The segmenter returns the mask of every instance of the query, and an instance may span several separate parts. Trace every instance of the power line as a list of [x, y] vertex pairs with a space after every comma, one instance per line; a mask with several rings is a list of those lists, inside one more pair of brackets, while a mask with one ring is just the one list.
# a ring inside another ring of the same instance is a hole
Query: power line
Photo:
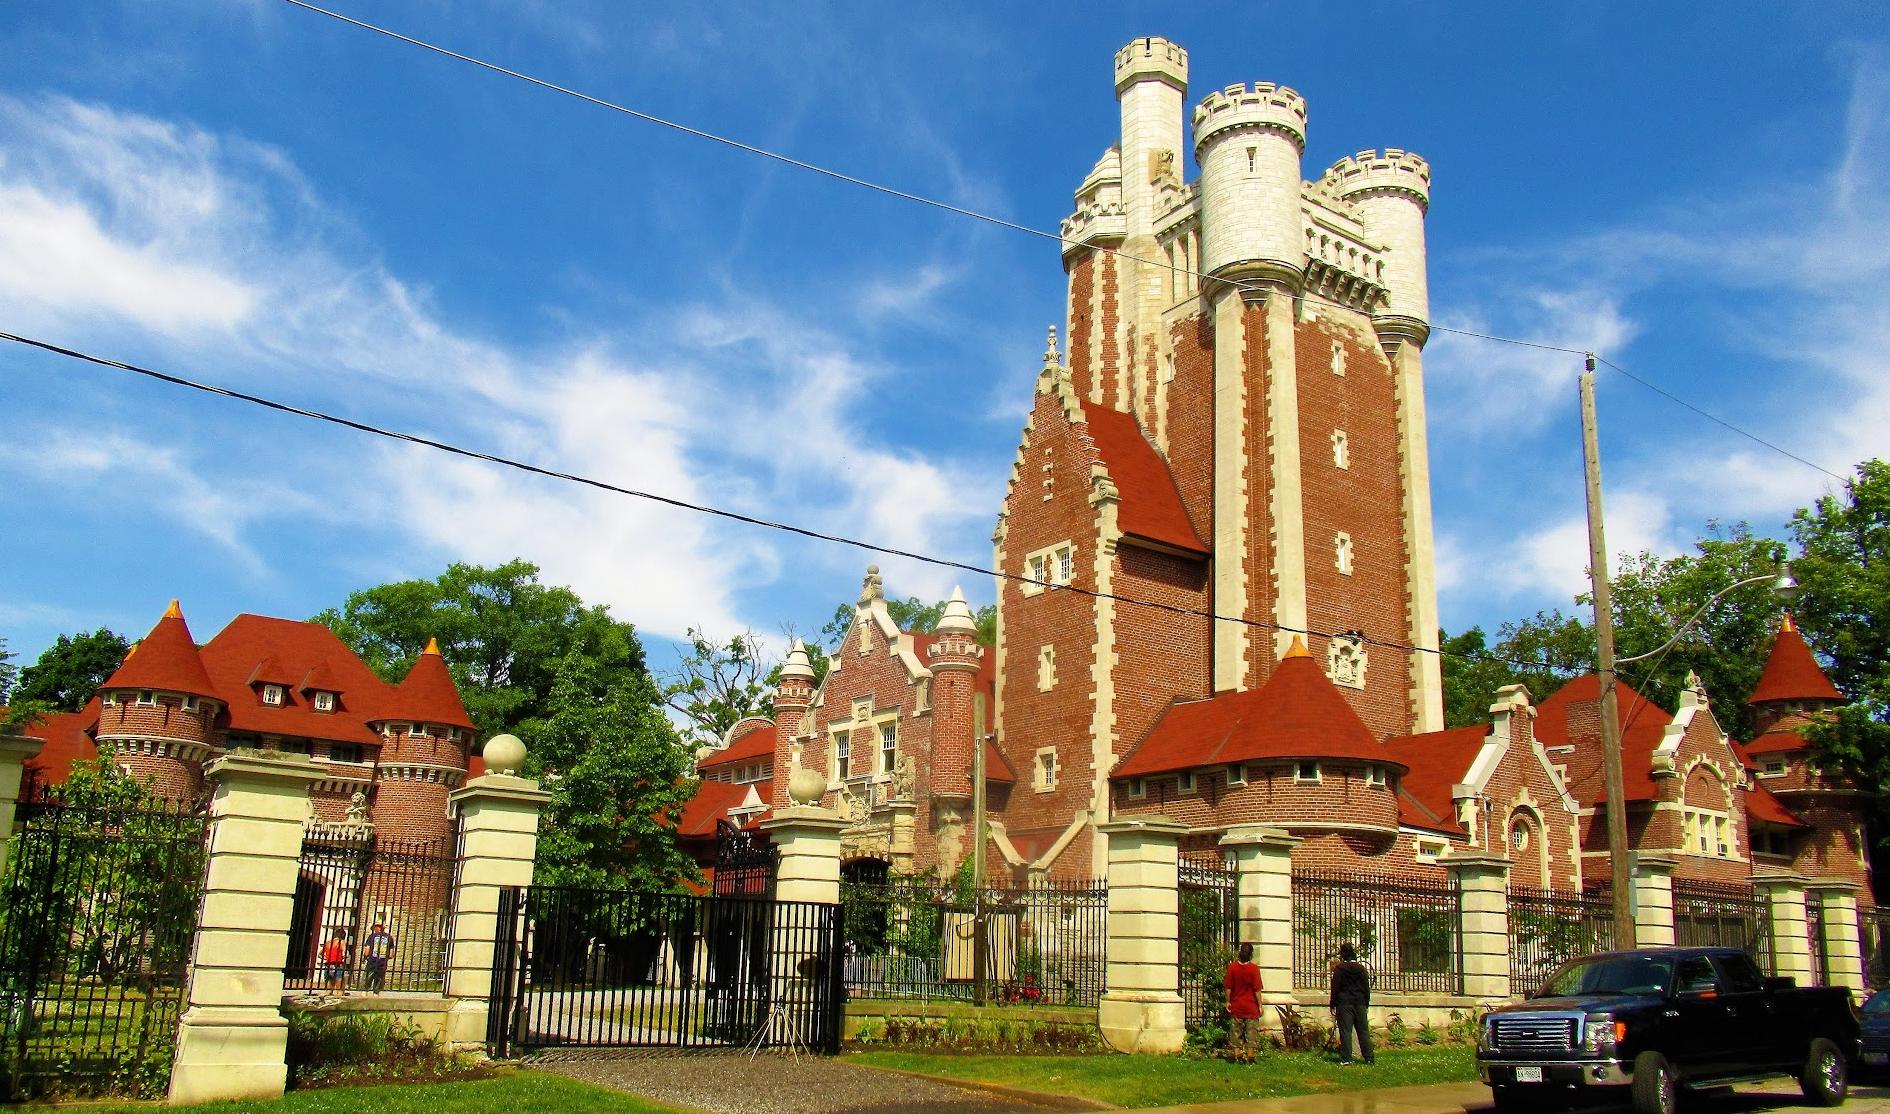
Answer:
[[0, 339], [75, 360], [283, 413], [552, 479], [652, 502], [687, 511], [915, 562], [1171, 613], [1276, 632], [1328, 639], [1354, 638], [1367, 645], [1409, 653], [1426, 653], [1475, 661], [1494, 661], [1535, 669], [1545, 668], [1541, 661], [1420, 646], [1368, 636], [1358, 631], [1328, 632], [1273, 623], [1069, 585], [1045, 585], [1030, 577], [813, 529], [545, 467], [403, 431], [396, 430], [61, 346], [51, 342], [0, 330]]
[[[641, 110], [478, 57], [467, 54], [311, 3], [306, 0], [283, 0], [291, 6], [506, 77], [648, 123], [799, 169], [859, 188], [1064, 245], [1079, 246], [1083, 242], [988, 213], [894, 187]], [[1090, 245], [1094, 250], [1119, 259], [1171, 270], [1205, 282], [1217, 283], [1241, 291], [1257, 290], [1252, 284], [1098, 245]], [[1479, 339], [1577, 355], [1587, 350], [1433, 324], [1428, 325], [1430, 331], [1456, 334]], [[1296, 296], [1321, 305], [1350, 310], [1358, 308], [1301, 291]]]
[[1595, 355], [1599, 362], [1645, 388], [1736, 434], [1823, 474], [1841, 483], [1847, 482], [1846, 478], [1818, 464], [1744, 429], [1629, 371], [1604, 356]]

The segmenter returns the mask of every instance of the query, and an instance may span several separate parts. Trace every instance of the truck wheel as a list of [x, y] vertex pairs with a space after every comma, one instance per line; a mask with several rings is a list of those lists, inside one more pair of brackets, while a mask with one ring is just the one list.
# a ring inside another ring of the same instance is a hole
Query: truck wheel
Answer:
[[1805, 1097], [1811, 1104], [1819, 1106], [1837, 1106], [1845, 1100], [1848, 1088], [1847, 1070], [1843, 1054], [1831, 1040], [1819, 1038], [1812, 1041], [1805, 1066], [1799, 1078], [1800, 1087]]
[[1631, 1091], [1632, 1105], [1637, 1114], [1675, 1114], [1677, 1082], [1673, 1071], [1667, 1060], [1659, 1052], [1642, 1052], [1634, 1060]]

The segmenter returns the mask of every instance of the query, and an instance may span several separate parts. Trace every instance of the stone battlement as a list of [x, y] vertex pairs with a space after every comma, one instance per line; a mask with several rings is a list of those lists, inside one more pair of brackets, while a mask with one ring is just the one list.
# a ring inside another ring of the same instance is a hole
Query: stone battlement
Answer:
[[1065, 242], [1063, 251], [1067, 253], [1098, 239], [1121, 239], [1127, 234], [1127, 207], [1119, 200], [1081, 206], [1061, 222], [1060, 232]]
[[1186, 50], [1164, 38], [1151, 36], [1134, 39], [1118, 51], [1115, 58], [1115, 78], [1118, 91], [1138, 77], [1151, 76], [1185, 90], [1188, 76], [1188, 56]]
[[1368, 191], [1388, 190], [1411, 194], [1427, 207], [1430, 195], [1431, 173], [1428, 162], [1417, 154], [1388, 147], [1384, 152], [1369, 150], [1338, 160], [1321, 178], [1321, 185], [1339, 197], [1348, 199]]
[[1303, 150], [1305, 142], [1307, 113], [1305, 99], [1294, 89], [1265, 82], [1257, 82], [1252, 85], [1236, 84], [1208, 95], [1196, 106], [1192, 117], [1197, 153], [1227, 130], [1240, 128], [1275, 130], [1288, 135]]

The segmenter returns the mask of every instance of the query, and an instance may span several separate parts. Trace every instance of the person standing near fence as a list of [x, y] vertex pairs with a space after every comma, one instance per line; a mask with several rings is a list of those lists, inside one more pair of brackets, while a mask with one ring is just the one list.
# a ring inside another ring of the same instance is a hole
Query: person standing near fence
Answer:
[[376, 921], [364, 944], [364, 952], [367, 975], [367, 989], [371, 992], [378, 993], [384, 990], [385, 980], [388, 967], [397, 947], [395, 940], [386, 930], [384, 922]]
[[1228, 963], [1224, 977], [1224, 988], [1226, 992], [1226, 1009], [1230, 1020], [1229, 1047], [1237, 1058], [1251, 1059], [1257, 1043], [1260, 1013], [1261, 980], [1258, 968], [1252, 961], [1253, 948], [1251, 943], [1244, 942], [1239, 945], [1237, 960]]
[[1370, 971], [1358, 960], [1353, 944], [1345, 943], [1340, 946], [1339, 959], [1332, 964], [1329, 1003], [1334, 1013], [1339, 1035], [1341, 1064], [1353, 1063], [1352, 1036], [1356, 1033], [1361, 1057], [1367, 1065], [1375, 1062], [1369, 1027]]
[[348, 948], [344, 932], [337, 928], [322, 949], [323, 978], [328, 990], [338, 996], [345, 996], [345, 976], [348, 963]]

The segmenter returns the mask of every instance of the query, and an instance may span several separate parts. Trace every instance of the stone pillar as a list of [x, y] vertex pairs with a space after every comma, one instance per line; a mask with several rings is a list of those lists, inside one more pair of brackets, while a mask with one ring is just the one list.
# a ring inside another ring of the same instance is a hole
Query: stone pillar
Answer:
[[840, 835], [847, 822], [833, 810], [806, 804], [777, 810], [759, 826], [781, 852], [774, 896], [777, 900], [837, 904], [839, 900], [841, 846]]
[[1450, 854], [1441, 860], [1459, 888], [1461, 907], [1460, 935], [1463, 983], [1462, 994], [1479, 999], [1506, 1000], [1511, 994], [1510, 963], [1510, 935], [1507, 902], [1510, 859], [1490, 852], [1469, 851]]
[[16, 811], [16, 806], [23, 779], [23, 764], [38, 754], [43, 744], [41, 740], [22, 736], [0, 735], [0, 876], [4, 875]]
[[1866, 986], [1856, 894], [1860, 888], [1855, 882], [1834, 878], [1813, 879], [1807, 886], [1807, 902], [1817, 902], [1821, 915], [1822, 948], [1829, 985], [1845, 987], [1860, 1001], [1866, 992]]
[[499, 929], [499, 903], [502, 890], [532, 884], [540, 813], [551, 797], [533, 780], [515, 776], [524, 759], [524, 749], [514, 737], [502, 735], [487, 741], [484, 754], [491, 772], [471, 780], [449, 796], [449, 807], [457, 818], [459, 834], [458, 880], [453, 895], [444, 992], [451, 1001], [446, 1029], [448, 1045], [457, 1050], [484, 1049], [487, 1041], [493, 971]]
[[1813, 974], [1805, 912], [1806, 879], [1795, 874], [1754, 875], [1753, 886], [1762, 903], [1760, 915], [1766, 918], [1776, 976], [1794, 978], [1799, 986], [1812, 986]]
[[[772, 940], [770, 948], [768, 1038], [775, 1045], [804, 1046], [817, 1041], [823, 1033], [822, 1004], [832, 1001], [821, 981], [836, 974], [826, 965], [843, 962], [840, 954], [823, 954], [818, 948], [820, 936], [813, 931], [820, 911], [800, 906], [776, 906], [772, 915]], [[774, 894], [776, 901], [832, 905], [834, 917], [839, 917], [841, 834], [848, 822], [834, 810], [804, 803], [776, 811], [761, 827], [780, 851]]]
[[1179, 837], [1189, 830], [1187, 826], [1159, 815], [1119, 819], [1097, 825], [1108, 841], [1107, 875], [1108, 887], [1106, 988], [1099, 1005], [1098, 1025], [1107, 1043], [1121, 1052], [1168, 1053], [1180, 1051], [1185, 1037], [1184, 1004], [1179, 992]]
[[304, 825], [311, 814], [309, 787], [322, 776], [307, 759], [234, 753], [211, 762], [203, 772], [212, 789], [207, 867], [168, 1095], [171, 1105], [280, 1096], [285, 1090], [287, 1024], [281, 1012], [283, 976]]
[[1639, 947], [1665, 947], [1674, 945], [1673, 894], [1672, 873], [1677, 861], [1666, 857], [1634, 854], [1631, 872], [1633, 893], [1630, 898], [1636, 926], [1636, 939], [1630, 942], [1616, 941], [1616, 948]]
[[[1260, 969], [1262, 1006], [1294, 1005], [1292, 896], [1291, 891], [1291, 851], [1301, 840], [1282, 829], [1260, 825], [1241, 825], [1231, 828], [1219, 842], [1233, 854], [1237, 874], [1236, 894], [1240, 941], [1253, 944], [1255, 965]], [[1277, 1021], [1277, 1016], [1262, 1018], [1270, 1024]]]

